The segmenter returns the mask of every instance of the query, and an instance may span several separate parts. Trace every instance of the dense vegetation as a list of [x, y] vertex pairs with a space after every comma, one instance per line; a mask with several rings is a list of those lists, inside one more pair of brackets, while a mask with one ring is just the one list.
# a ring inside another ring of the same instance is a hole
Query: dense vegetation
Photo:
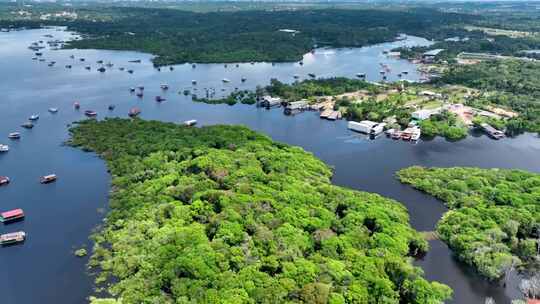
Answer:
[[499, 60], [495, 61], [487, 61], [472, 65], [451, 65], [444, 75], [439, 81], [439, 83], [459, 84], [482, 90], [487, 93], [466, 101], [472, 106], [481, 107], [491, 104], [500, 105], [510, 108], [520, 113], [520, 116], [509, 120], [504, 123], [510, 134], [518, 134], [524, 131], [540, 132], [540, 63], [514, 60]]
[[231, 94], [221, 98], [202, 97], [198, 97], [196, 94], [191, 97], [194, 102], [200, 102], [210, 104], [223, 104], [234, 105], [238, 103], [245, 104], [254, 104], [257, 102], [255, 93], [250, 91], [244, 90], [240, 90], [229, 93]]
[[438, 224], [437, 230], [440, 236], [454, 251], [460, 259], [476, 268], [480, 274], [491, 279], [497, 279], [505, 276], [506, 272], [513, 267], [521, 266], [533, 272], [533, 264], [539, 264], [540, 258], [540, 175], [518, 170], [463, 168], [433, 168], [411, 167], [398, 172], [398, 176], [401, 181], [430, 194], [444, 201], [450, 209]]
[[[440, 12], [430, 9], [386, 10], [357, 9], [353, 10], [332, 9], [316, 10], [246, 11], [197, 13], [172, 9], [132, 8], [85, 8], [77, 10], [80, 16], [93, 16], [65, 22], [70, 29], [87, 35], [85, 40], [71, 42], [71, 47], [143, 51], [157, 55], [153, 62], [157, 65], [190, 62], [287, 61], [301, 60], [303, 55], [316, 46], [349, 47], [358, 47], [392, 40], [406, 29], [407, 33], [432, 38], [447, 37], [451, 24], [464, 23], [473, 20], [472, 16]], [[294, 33], [278, 31], [282, 29], [292, 29], [300, 32]]]
[[462, 139], [466, 137], [468, 133], [468, 128], [461, 122], [459, 120], [456, 115], [451, 113], [447, 111], [444, 111], [439, 114], [432, 115], [430, 118], [422, 121], [420, 121], [419, 125], [421, 128], [423, 136], [429, 137], [442, 136], [450, 140], [457, 140]]
[[383, 303], [440, 303], [452, 293], [448, 287], [422, 278], [420, 269], [413, 266], [410, 257], [427, 250], [427, 242], [409, 226], [407, 210], [398, 203], [375, 194], [354, 191], [334, 186], [330, 182], [331, 172], [326, 165], [302, 149], [277, 143], [244, 127], [222, 126], [191, 128], [168, 123], [137, 120], [108, 119], [99, 122], [92, 120], [84, 121], [71, 130], [73, 145], [99, 153], [107, 161], [113, 177], [113, 192], [110, 200], [111, 210], [102, 229], [95, 237], [96, 243], [90, 265], [101, 269], [98, 283], [114, 276], [109, 292], [119, 300], [94, 300], [95, 303]]

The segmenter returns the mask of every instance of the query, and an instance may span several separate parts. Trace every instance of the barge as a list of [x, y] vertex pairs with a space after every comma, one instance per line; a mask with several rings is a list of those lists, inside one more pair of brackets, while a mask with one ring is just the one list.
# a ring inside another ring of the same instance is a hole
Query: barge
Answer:
[[3, 245], [7, 245], [14, 244], [24, 242], [26, 238], [26, 233], [22, 231], [11, 233], [0, 235], [0, 245], [5, 246]]
[[53, 182], [57, 180], [57, 176], [54, 174], [49, 174], [51, 175], [42, 176], [40, 179], [40, 183], [45, 184]]

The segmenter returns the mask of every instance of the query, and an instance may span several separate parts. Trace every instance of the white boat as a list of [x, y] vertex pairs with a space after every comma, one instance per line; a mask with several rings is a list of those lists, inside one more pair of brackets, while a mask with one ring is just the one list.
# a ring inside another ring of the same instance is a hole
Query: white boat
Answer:
[[0, 152], [8, 152], [9, 150], [9, 146], [7, 145], [0, 144]]
[[160, 87], [162, 90], [167, 90], [169, 88], [168, 84], [161, 84]]
[[21, 137], [19, 132], [13, 132], [8, 134], [8, 138], [13, 139], [20, 139], [20, 137]]
[[391, 128], [393, 129], [389, 129], [385, 131], [385, 134], [388, 136], [392, 136], [394, 134], [395, 130], [396, 129]]
[[411, 135], [411, 139], [412, 141], [416, 141], [419, 140], [420, 136], [421, 136], [421, 132], [420, 128], [415, 128], [412, 133]]
[[184, 125], [187, 126], [193, 126], [197, 124], [197, 120], [188, 120], [184, 122]]
[[229, 79], [225, 78], [221, 80], [223, 81], [221, 82], [228, 83], [231, 81]]
[[50, 108], [47, 110], [51, 113], [57, 113], [58, 112], [58, 108]]
[[34, 121], [39, 119], [39, 115], [35, 114], [34, 114], [30, 116], [29, 120]]

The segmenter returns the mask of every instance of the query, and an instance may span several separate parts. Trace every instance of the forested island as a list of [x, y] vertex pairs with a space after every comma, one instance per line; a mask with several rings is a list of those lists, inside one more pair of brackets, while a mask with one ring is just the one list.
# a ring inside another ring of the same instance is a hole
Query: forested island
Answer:
[[[513, 268], [523, 269], [532, 273], [536, 272], [540, 264], [540, 175], [520, 170], [465, 168], [434, 168], [410, 167], [399, 171], [397, 175], [400, 181], [432, 195], [445, 202], [449, 209], [438, 224], [437, 231], [443, 241], [447, 243], [461, 260], [472, 266], [482, 275], [491, 280], [503, 278]], [[540, 293], [531, 296], [540, 297]]]
[[97, 283], [107, 282], [111, 284], [108, 290], [115, 299], [92, 299], [94, 303], [334, 303], [440, 303], [451, 296], [451, 290], [445, 285], [424, 280], [420, 269], [411, 265], [412, 258], [428, 250], [427, 242], [409, 226], [407, 210], [398, 202], [373, 194], [355, 191], [335, 186], [330, 183], [331, 171], [325, 164], [300, 148], [274, 142], [269, 138], [244, 127], [224, 126], [193, 128], [163, 122], [117, 119], [80, 121], [71, 131], [71, 145], [97, 153], [106, 160], [113, 178], [109, 213], [102, 228], [97, 232], [90, 266], [99, 272]]

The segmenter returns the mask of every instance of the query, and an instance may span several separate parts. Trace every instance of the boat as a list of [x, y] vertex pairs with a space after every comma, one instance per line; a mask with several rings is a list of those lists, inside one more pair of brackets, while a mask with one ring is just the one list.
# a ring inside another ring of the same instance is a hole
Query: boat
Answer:
[[38, 120], [39, 119], [39, 115], [35, 114], [34, 114], [30, 116], [29, 120], [34, 121]]
[[402, 71], [402, 74], [407, 75], [408, 73], [408, 71]]
[[401, 139], [405, 141], [407, 141], [411, 140], [412, 134], [407, 132], [403, 132], [401, 135]]
[[79, 60], [82, 62], [86, 61], [85, 60], [85, 58], [80, 58]]
[[6, 176], [0, 176], [0, 186], [9, 184], [10, 182], [10, 178]]
[[96, 112], [92, 110], [86, 110], [84, 113], [85, 115], [89, 117], [93, 117], [97, 116], [97, 112]]
[[131, 87], [130, 90], [130, 92], [135, 92], [135, 88], [133, 87]]
[[135, 95], [138, 97], [142, 98], [143, 97], [143, 93], [141, 92], [139, 92]]
[[197, 83], [197, 81], [196, 80], [192, 80], [192, 85], [196, 85]]
[[421, 130], [418, 128], [416, 128], [413, 132], [411, 136], [411, 140], [414, 141], [420, 140], [419, 139], [421, 135]]
[[21, 136], [19, 132], [13, 132], [8, 134], [8, 138], [13, 139], [20, 139]]
[[355, 75], [359, 78], [366, 78], [366, 74], [364, 73], [358, 73]]
[[134, 117], [138, 116], [141, 112], [141, 110], [140, 109], [135, 107], [135, 108], [130, 109], [128, 113], [129, 118], [130, 117]]
[[246, 77], [242, 77], [241, 80], [241, 82], [244, 82], [248, 79]]
[[120, 71], [124, 71], [126, 69], [124, 67], [120, 67], [119, 69]]
[[90, 66], [86, 66], [85, 69], [87, 70], [91, 70], [91, 67]]
[[26, 233], [22, 231], [11, 233], [0, 235], [0, 245], [7, 245], [24, 242], [26, 238]]
[[222, 81], [224, 83], [228, 83], [231, 81], [229, 79], [225, 78], [223, 78]]
[[80, 110], [80, 103], [79, 102], [75, 102], [74, 104], [74, 108], [78, 110], [79, 108]]
[[397, 140], [401, 138], [402, 134], [402, 132], [397, 130], [396, 131], [395, 130], [391, 136], [392, 139]]
[[314, 78], [317, 76], [313, 73], [308, 73], [308, 77], [309, 75], [310, 77]]
[[22, 209], [16, 209], [12, 210], [0, 213], [0, 222], [6, 223], [17, 220], [22, 219], [25, 217], [24, 213]]
[[38, 57], [43, 55], [43, 53], [39, 52], [37, 52], [36, 51], [35, 56], [39, 56]]
[[33, 123], [29, 121], [30, 122], [26, 122], [21, 125], [21, 127], [28, 129], [32, 129], [34, 126], [34, 124]]
[[296, 74], [292, 76], [294, 77], [293, 78], [297, 79], [301, 77], [297, 74]]
[[68, 56], [72, 59], [74, 59], [76, 57], [73, 55]]
[[161, 71], [161, 68], [159, 67], [155, 69], [159, 72]]
[[109, 105], [108, 107], [108, 111], [109, 110], [111, 111], [115, 109], [115, 105]]
[[135, 60], [131, 60], [127, 62], [134, 63], [141, 63], [141, 60], [139, 59]]
[[143, 91], [144, 90], [144, 86], [140, 85], [138, 87], [139, 90]]
[[186, 120], [188, 121], [184, 121], [184, 125], [187, 126], [193, 126], [197, 124], [197, 120]]
[[7, 152], [9, 151], [9, 147], [8, 145], [0, 144], [0, 152]]
[[57, 113], [58, 112], [58, 108], [50, 108], [47, 110], [51, 113]]
[[303, 61], [300, 61], [299, 64], [300, 65], [302, 66], [304, 64]]
[[196, 65], [194, 64], [192, 64], [192, 68], [196, 68]]
[[386, 129], [385, 134], [389, 137], [391, 137], [396, 131], [396, 130], [392, 128], [387, 130]]
[[97, 69], [99, 72], [103, 73], [107, 70], [103, 67], [101, 67]]
[[53, 182], [57, 180], [57, 176], [54, 174], [49, 174], [51, 175], [42, 176], [40, 179], [40, 183], [45, 184]]
[[108, 63], [104, 65], [107, 67], [111, 68], [115, 65], [113, 63], [109, 62]]
[[166, 99], [160, 96], [156, 96], [155, 99], [156, 102], [161, 102], [166, 100]]
[[174, 70], [174, 67], [170, 66], [172, 67], [169, 67], [169, 70], [172, 71]]
[[127, 72], [131, 74], [133, 74], [134, 71], [130, 69], [127, 71]]
[[161, 84], [160, 87], [162, 90], [168, 90], [169, 88], [170, 87], [166, 84]]
[[103, 60], [99, 60], [95, 63], [99, 64], [103, 64]]
[[72, 68], [72, 65], [66, 65], [65, 68], [70, 69]]

